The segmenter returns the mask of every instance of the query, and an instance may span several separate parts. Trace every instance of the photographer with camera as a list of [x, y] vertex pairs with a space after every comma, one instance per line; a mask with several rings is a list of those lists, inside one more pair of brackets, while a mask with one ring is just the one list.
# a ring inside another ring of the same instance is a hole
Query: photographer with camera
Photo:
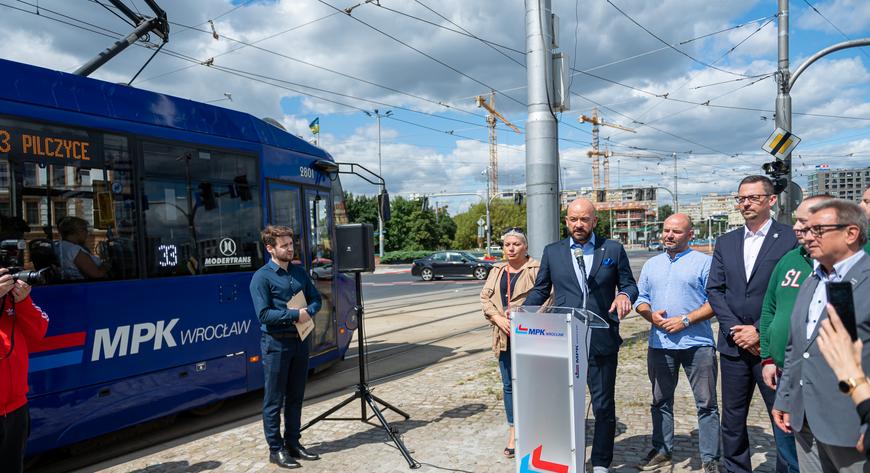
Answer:
[[23, 461], [30, 424], [29, 410], [27, 405], [29, 348], [33, 343], [44, 338], [48, 325], [48, 316], [34, 304], [30, 297], [30, 286], [20, 279], [7, 268], [0, 268], [0, 381], [0, 451], [0, 471], [7, 473], [19, 473], [23, 471]]

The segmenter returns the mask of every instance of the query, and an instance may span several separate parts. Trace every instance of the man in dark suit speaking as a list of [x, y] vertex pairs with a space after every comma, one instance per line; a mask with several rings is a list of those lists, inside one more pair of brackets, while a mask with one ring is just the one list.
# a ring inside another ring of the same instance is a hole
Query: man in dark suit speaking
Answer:
[[[719, 322], [718, 348], [720, 355], [722, 403], [721, 420], [723, 454], [726, 472], [751, 473], [750, 446], [746, 422], [750, 404], [757, 385], [770, 414], [776, 393], [763, 382], [758, 328], [762, 303], [774, 267], [783, 256], [797, 246], [797, 240], [792, 227], [774, 221], [771, 217], [771, 208], [777, 201], [772, 182], [766, 176], [747, 176], [739, 185], [736, 203], [746, 225], [717, 238], [707, 286], [708, 299]], [[778, 451], [777, 460], [777, 472], [783, 473], [789, 471], [786, 459]], [[775, 438], [779, 438], [786, 434], [773, 425]]]
[[622, 340], [619, 335], [619, 320], [631, 311], [632, 305], [638, 296], [638, 291], [625, 250], [619, 242], [596, 236], [593, 230], [597, 222], [597, 214], [591, 201], [582, 198], [575, 200], [569, 205], [565, 221], [570, 237], [545, 246], [536, 283], [524, 303], [529, 306], [544, 304], [553, 288], [554, 306], [584, 308], [599, 315], [608, 322], [609, 328], [592, 331], [587, 381], [595, 419], [592, 453], [590, 459], [594, 473], [607, 472], [612, 461], [616, 423], [615, 406], [615, 385], [617, 369], [618, 350]]

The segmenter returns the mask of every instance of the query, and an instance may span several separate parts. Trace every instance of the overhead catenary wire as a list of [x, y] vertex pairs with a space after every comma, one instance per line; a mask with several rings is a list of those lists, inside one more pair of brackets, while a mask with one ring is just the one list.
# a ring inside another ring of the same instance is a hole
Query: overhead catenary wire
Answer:
[[[418, 4], [422, 6], [437, 16], [460, 29], [462, 31], [471, 37], [481, 42], [501, 55], [521, 66], [525, 67], [524, 63], [518, 61], [497, 48], [491, 43], [484, 40], [451, 20], [424, 3], [420, 0], [413, 0]], [[376, 3], [377, 6], [384, 8], [380, 3]]]
[[[107, 34], [103, 32], [92, 29], [86, 28], [82, 28], [81, 25], [75, 25], [68, 22], [61, 22], [63, 23], [92, 32], [103, 35], [103, 36], [112, 37], [112, 36]], [[11, 7], [15, 9], [23, 12], [32, 14], [32, 12], [22, 9]], [[300, 90], [296, 92], [301, 94], [299, 95], [311, 96], [311, 94], [302, 92], [302, 94]], [[51, 18], [44, 15], [42, 16], [51, 19], [55, 21], [60, 21], [55, 18]], [[114, 32], [110, 32], [117, 36], [122, 36], [120, 33]], [[486, 142], [483, 140], [474, 140], [479, 142], [484, 143]], [[713, 154], [726, 154], [720, 151]], [[445, 133], [445, 130], [440, 130], [439, 133]], [[87, 24], [95, 27], [97, 26], [92, 24], [88, 23]], [[68, 15], [67, 18], [71, 18]], [[333, 103], [339, 103], [338, 101]], [[476, 123], [474, 126], [478, 126]], [[466, 136], [461, 138], [467, 138]], [[194, 58], [188, 58], [191, 59], [196, 59]], [[273, 83], [269, 85], [274, 85]], [[319, 98], [318, 96], [314, 98]], [[695, 154], [700, 154], [699, 152]], [[469, 138], [473, 140], [473, 138]], [[27, 2], [21, 2], [26, 3]], [[345, 104], [340, 104], [343, 105]]]
[[[772, 15], [763, 23], [748, 35], [730, 48], [717, 59], [711, 63], [711, 67], [722, 61], [739, 47], [765, 28], [765, 27], [773, 22], [777, 15]], [[773, 74], [773, 73], [741, 77], [739, 79], [754, 79], [759, 76], [759, 80], [754, 80], [744, 86], [727, 93], [720, 96], [709, 99], [701, 104], [710, 102], [757, 83]], [[668, 94], [681, 90], [695, 80], [689, 75], [678, 87], [668, 92]], [[644, 117], [659, 106], [665, 102], [659, 102], [654, 104], [639, 114], [639, 119]], [[699, 105], [695, 105], [680, 112], [661, 117], [654, 121], [660, 121], [680, 114], [690, 110]]]
[[692, 56], [666, 41], [636, 20], [630, 15], [610, 0], [604, 0], [630, 21], [654, 38], [680, 54], [688, 58], [694, 62], [707, 68], [709, 68], [728, 74], [737, 76], [748, 77], [747, 75], [727, 70], [705, 62]]
[[[853, 39], [850, 37], [838, 27], [811, 3], [807, 0], [803, 0], [812, 10], [822, 18], [842, 36], [847, 40]], [[866, 56], [870, 59], [870, 55], [864, 48], [860, 48], [860, 51]]]
[[[164, 48], [161, 53], [200, 65], [258, 82], [291, 91], [301, 96], [307, 96], [330, 103], [364, 112], [368, 109], [307, 92], [294, 88], [270, 82], [268, 77], [235, 69], [217, 65], [206, 65], [195, 58]], [[59, 19], [44, 15], [37, 15], [43, 18], [63, 23], [81, 29], [115, 39], [122, 36], [122, 34], [93, 24], [81, 21], [52, 10], [42, 9], [54, 14], [84, 23], [94, 28], [89, 28]], [[405, 110], [410, 112], [428, 115], [446, 120], [456, 121], [484, 129], [486, 125], [448, 117], [444, 117], [377, 101], [372, 101], [367, 99], [357, 98], [393, 108]], [[473, 138], [457, 134], [452, 132], [428, 127], [406, 120], [405, 122], [411, 125], [455, 136], [488, 144], [488, 141]], [[5, 6], [29, 14], [35, 14], [34, 12], [0, 2], [0, 6]], [[315, 88], [301, 84], [295, 84], [304, 88]], [[318, 89], [328, 93], [341, 94], [323, 89]], [[156, 46], [139, 44], [144, 47], [154, 47]], [[270, 79], [281, 82], [281, 79]], [[17, 0], [23, 3], [28, 3], [21, 0]], [[282, 81], [292, 84], [288, 81]]]
[[[509, 95], [502, 92], [497, 88], [478, 79], [437, 58], [380, 29], [350, 14], [347, 14], [348, 17], [365, 26], [396, 42], [405, 47], [441, 65], [466, 78], [490, 90], [492, 90], [510, 100], [525, 107], [525, 103]], [[316, 0], [329, 7], [338, 11], [344, 11], [324, 0]]]
[[[211, 57], [216, 58], [230, 54], [247, 47], [252, 47], [256, 44], [282, 35], [302, 28], [317, 22], [321, 21], [338, 14], [338, 12], [333, 12], [329, 14], [278, 32], [248, 43], [225, 36], [221, 36], [225, 39], [240, 44], [240, 46], [223, 52]], [[180, 68], [156, 75], [142, 80], [141, 83], [162, 78], [188, 69], [196, 65], [191, 65]], [[200, 30], [198, 26], [188, 26], [170, 22], [171, 24], [188, 28], [186, 31], [199, 31], [210, 35], [211, 31]]]
[[[295, 62], [376, 87], [451, 110], [477, 117], [483, 119], [483, 116], [468, 110], [463, 109], [445, 102], [431, 99], [420, 95], [404, 91], [399, 89], [346, 73], [312, 63], [308, 61], [290, 56], [255, 44], [276, 37], [276, 36], [337, 14], [337, 12], [334, 12], [329, 15], [281, 32], [266, 37], [250, 43], [226, 36], [223, 38], [241, 45], [239, 47], [226, 51], [211, 58], [212, 59], [237, 51], [243, 48], [248, 47]], [[194, 66], [192, 65], [150, 78], [153, 79], [167, 75]], [[204, 33], [211, 34], [208, 30], [196, 30]]]

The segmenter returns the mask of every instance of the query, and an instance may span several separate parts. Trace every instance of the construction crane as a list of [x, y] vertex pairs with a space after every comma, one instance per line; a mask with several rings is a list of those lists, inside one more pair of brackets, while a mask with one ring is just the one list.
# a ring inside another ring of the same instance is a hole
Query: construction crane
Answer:
[[[609, 171], [609, 157], [613, 154], [608, 151], [601, 152], [599, 149], [599, 126], [606, 126], [630, 132], [635, 133], [635, 130], [615, 124], [605, 122], [603, 118], [598, 115], [598, 108], [593, 108], [591, 117], [581, 114], [578, 120], [581, 123], [592, 123], [592, 150], [587, 152], [587, 156], [592, 159], [593, 169], [593, 188], [595, 200], [599, 202], [607, 200], [606, 196], [610, 186]], [[600, 167], [599, 157], [603, 158], [604, 168], [604, 177], [603, 196], [599, 191], [601, 190]]]
[[493, 90], [490, 95], [488, 103], [485, 96], [475, 96], [476, 104], [489, 112], [486, 118], [486, 122], [489, 129], [489, 136], [490, 148], [489, 165], [487, 169], [487, 177], [489, 181], [487, 198], [491, 199], [499, 193], [498, 188], [498, 167], [497, 144], [497, 130], [496, 125], [499, 120], [509, 127], [518, 134], [522, 132], [495, 109], [494, 98], [495, 94]]

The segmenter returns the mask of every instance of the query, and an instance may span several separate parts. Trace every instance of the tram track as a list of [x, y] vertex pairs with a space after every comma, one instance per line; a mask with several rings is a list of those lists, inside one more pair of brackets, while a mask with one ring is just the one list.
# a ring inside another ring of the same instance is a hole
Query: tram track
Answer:
[[[374, 301], [370, 302], [371, 316], [366, 313], [366, 337], [370, 347], [365, 381], [371, 386], [407, 376], [433, 365], [483, 355], [489, 351], [488, 337], [482, 334], [489, 326], [480, 318], [469, 316], [478, 312], [477, 299], [470, 294], [457, 295], [454, 291], [438, 291], [441, 293], [412, 297], [400, 297], [386, 302], [391, 309], [399, 305], [407, 307], [410, 300], [418, 301], [415, 308], [397, 315], [407, 317], [406, 323], [391, 317], [375, 321], [384, 308]], [[95, 471], [107, 469], [124, 462], [260, 420], [262, 404], [262, 390], [227, 400], [221, 409], [209, 416], [195, 417], [188, 413], [173, 415], [48, 453], [28, 472], [49, 473], [73, 471]], [[358, 355], [352, 351], [344, 360], [323, 372], [312, 375], [308, 382], [305, 404], [309, 406], [351, 393], [358, 382]], [[317, 412], [306, 409], [306, 417], [313, 417]], [[441, 302], [452, 295], [455, 299], [446, 304]]]

